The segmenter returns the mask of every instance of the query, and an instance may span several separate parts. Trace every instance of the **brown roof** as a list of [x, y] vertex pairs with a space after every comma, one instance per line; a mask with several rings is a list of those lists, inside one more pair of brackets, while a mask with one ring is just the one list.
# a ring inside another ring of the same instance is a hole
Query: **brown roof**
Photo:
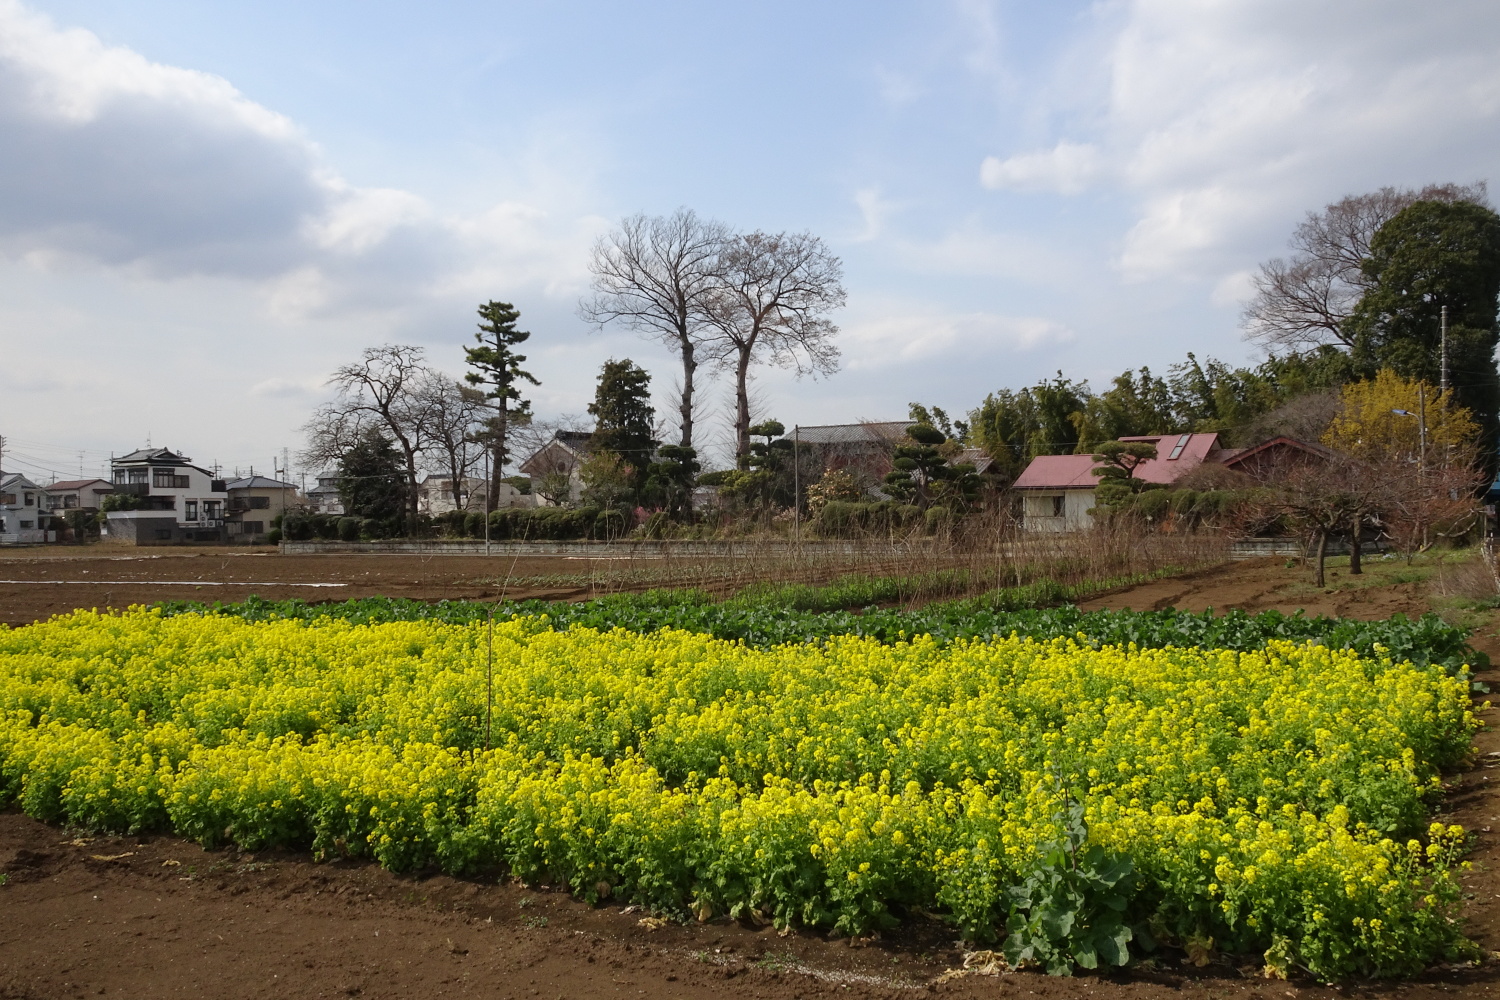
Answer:
[[70, 481], [61, 481], [54, 483], [47, 487], [48, 490], [59, 491], [79, 490], [94, 484], [103, 484], [105, 489], [112, 491], [114, 485], [108, 480], [99, 478]]

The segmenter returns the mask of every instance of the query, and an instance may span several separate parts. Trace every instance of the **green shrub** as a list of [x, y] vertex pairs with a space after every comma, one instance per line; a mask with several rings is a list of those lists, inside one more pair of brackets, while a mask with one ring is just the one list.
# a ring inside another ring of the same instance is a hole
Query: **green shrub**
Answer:
[[360, 537], [361, 519], [353, 516], [345, 516], [339, 518], [337, 522], [337, 532], [339, 540], [349, 542], [358, 541]]

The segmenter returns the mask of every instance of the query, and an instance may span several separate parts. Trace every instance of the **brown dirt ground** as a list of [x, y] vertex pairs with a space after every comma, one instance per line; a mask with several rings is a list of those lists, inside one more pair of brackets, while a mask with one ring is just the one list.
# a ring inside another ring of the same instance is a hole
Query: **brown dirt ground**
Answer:
[[[120, 608], [164, 600], [241, 601], [253, 594], [271, 600], [297, 598], [313, 602], [375, 596], [406, 597], [426, 600], [500, 597], [504, 581], [553, 576], [587, 577], [591, 572], [607, 572], [612, 560], [547, 556], [340, 555], [280, 556], [274, 548], [181, 548], [159, 550], [97, 546], [19, 549], [0, 553], [0, 624], [21, 625], [81, 607]], [[586, 596], [586, 588], [574, 586], [544, 587], [513, 585], [504, 588], [504, 597], [564, 599]]]
[[[1200, 970], [1169, 955], [1126, 975], [1053, 979], [1033, 973], [939, 979], [963, 960], [955, 937], [941, 924], [919, 922], [862, 947], [803, 932], [787, 935], [724, 921], [649, 929], [618, 905], [591, 908], [552, 888], [522, 886], [504, 879], [390, 874], [364, 862], [313, 863], [306, 854], [209, 851], [171, 836], [93, 837], [36, 822], [13, 811], [0, 814], [0, 960], [0, 998], [193, 996], [239, 998], [466, 996], [512, 998], [588, 996], [690, 998], [904, 997], [921, 991], [949, 997], [1293, 998], [1482, 996], [1500, 993], [1500, 959], [1471, 968], [1437, 969], [1406, 983], [1346, 983], [1338, 987], [1266, 980], [1226, 959]], [[329, 580], [336, 568], [361, 586], [338, 589], [337, 598], [419, 587], [421, 578], [464, 597], [471, 565], [416, 570], [412, 558], [259, 559], [175, 552], [145, 564], [107, 564], [124, 599], [57, 585], [43, 602], [0, 584], [0, 621], [29, 621], [74, 606], [115, 605], [160, 599], [150, 580], [225, 578], [265, 596], [287, 596], [266, 589], [264, 581]], [[1370, 618], [1427, 609], [1426, 585], [1410, 582], [1339, 583], [1315, 592], [1278, 561], [1229, 566], [1112, 594], [1091, 606], [1276, 607]], [[1488, 954], [1500, 950], [1500, 801], [1500, 735], [1492, 728], [1476, 737], [1476, 767], [1451, 777], [1444, 821], [1461, 823], [1476, 833], [1468, 930]], [[65, 575], [51, 558], [34, 576], [7, 558], [0, 568], [6, 579], [76, 579], [85, 563]], [[1499, 619], [1483, 618], [1474, 643], [1500, 663]], [[250, 592], [211, 587], [226, 601]], [[1479, 678], [1500, 687], [1500, 669]]]

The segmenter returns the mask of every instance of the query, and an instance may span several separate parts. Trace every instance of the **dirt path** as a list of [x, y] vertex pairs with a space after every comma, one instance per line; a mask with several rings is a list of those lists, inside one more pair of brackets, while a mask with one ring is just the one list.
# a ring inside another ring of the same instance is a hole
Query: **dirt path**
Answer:
[[[562, 892], [498, 879], [397, 876], [363, 863], [314, 864], [306, 854], [210, 852], [172, 837], [88, 838], [10, 812], [0, 814], [0, 868], [9, 879], [0, 889], [0, 998], [193, 996], [215, 998], [405, 997], [442, 995], [505, 998], [641, 997], [791, 1000], [801, 997], [959, 997], [1140, 998], [1425, 998], [1500, 995], [1500, 964], [1430, 972], [1413, 983], [1350, 983], [1338, 988], [1261, 979], [1254, 969], [1219, 963], [1200, 970], [1168, 957], [1119, 977], [1055, 979], [1032, 973], [939, 979], [963, 959], [955, 935], [941, 923], [919, 922], [864, 948], [802, 932], [786, 936], [726, 921], [648, 929], [618, 906], [588, 908]], [[1445, 821], [1461, 823], [1476, 833], [1468, 930], [1487, 952], [1500, 951], [1500, 783], [1500, 733], [1489, 729], [1476, 738], [1477, 767], [1451, 779]], [[1242, 564], [1109, 596], [1095, 604], [1151, 608], [1167, 600], [1188, 607], [1281, 607], [1308, 587], [1280, 563]], [[1312, 610], [1369, 616], [1426, 610], [1425, 587], [1417, 582], [1345, 581], [1300, 603]], [[1473, 641], [1500, 663], [1500, 620], [1488, 619]], [[1500, 692], [1500, 670], [1480, 675]]]

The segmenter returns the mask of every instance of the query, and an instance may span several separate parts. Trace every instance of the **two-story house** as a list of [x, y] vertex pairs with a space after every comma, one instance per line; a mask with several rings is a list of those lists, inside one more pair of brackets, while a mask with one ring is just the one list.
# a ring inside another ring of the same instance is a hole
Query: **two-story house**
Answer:
[[54, 482], [47, 487], [49, 511], [60, 516], [71, 510], [80, 510], [90, 512], [99, 512], [103, 497], [113, 492], [114, 488], [112, 483], [105, 479], [82, 479], [76, 480]]
[[19, 473], [0, 473], [0, 545], [19, 545], [38, 544], [51, 540], [45, 526], [48, 515], [46, 508], [46, 494], [45, 489]]
[[252, 476], [226, 482], [227, 502], [225, 524], [228, 541], [249, 544], [264, 544], [275, 520], [289, 510], [300, 506], [296, 485], [262, 476]]
[[344, 509], [338, 484], [340, 479], [336, 472], [329, 472], [318, 475], [316, 486], [306, 491], [307, 500], [314, 513], [343, 515]]
[[225, 538], [224, 527], [226, 484], [207, 470], [192, 464], [189, 457], [162, 448], [136, 450], [111, 461], [114, 494], [122, 498], [114, 503], [131, 509], [110, 509], [101, 530], [104, 539], [138, 545], [223, 542]]

